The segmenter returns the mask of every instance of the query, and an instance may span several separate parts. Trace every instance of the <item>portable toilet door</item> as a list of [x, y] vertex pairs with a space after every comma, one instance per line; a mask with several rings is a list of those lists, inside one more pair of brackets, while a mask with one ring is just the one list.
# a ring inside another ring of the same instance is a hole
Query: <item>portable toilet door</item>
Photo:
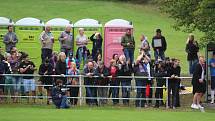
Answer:
[[8, 25], [14, 25], [14, 22], [12, 21], [13, 20], [5, 17], [0, 17], [0, 45], [3, 49], [4, 45], [3, 40], [4, 36], [8, 31]]
[[87, 46], [87, 47], [89, 50], [91, 54], [92, 50], [92, 43], [89, 38], [90, 38], [90, 36], [96, 32], [99, 32], [102, 36], [102, 24], [99, 24], [101, 23], [97, 20], [93, 19], [86, 18], [88, 19], [82, 19], [78, 21], [75, 23], [74, 24], [74, 42], [75, 40], [74, 49], [76, 51], [74, 51], [76, 55], [76, 52], [78, 48], [76, 46], [76, 38], [79, 33], [79, 28], [84, 28], [85, 34], [88, 38], [88, 42], [89, 42]]
[[129, 27], [132, 31], [133, 34], [133, 27], [132, 22], [126, 20], [120, 19], [113, 19], [106, 23], [104, 27], [104, 62], [107, 67], [109, 67], [110, 61], [112, 58], [113, 54], [117, 54], [119, 55], [124, 54], [123, 51], [123, 47], [121, 45], [121, 39], [122, 37], [126, 32]]
[[[60, 36], [61, 32], [65, 31], [65, 27], [69, 25], [71, 25], [73, 27], [72, 21], [71, 23], [69, 20], [61, 18], [55, 18], [53, 19], [52, 19], [48, 21], [47, 21], [45, 25], [51, 26], [51, 32], [53, 33], [54, 39], [55, 41], [53, 50], [54, 49], [56, 51], [60, 51], [60, 44], [58, 40], [59, 36]], [[72, 34], [73, 33], [73, 29], [71, 29]]]
[[17, 46], [19, 49], [20, 50], [28, 53], [30, 58], [32, 58], [32, 61], [36, 62], [36, 65], [39, 66], [40, 62], [41, 55], [37, 52], [40, 52], [41, 50], [41, 44], [39, 40], [39, 37], [42, 31], [43, 31], [44, 23], [44, 22], [36, 18], [26, 17], [28, 18], [25, 18], [18, 20], [15, 24], [16, 33], [18, 37], [19, 41], [17, 45]]

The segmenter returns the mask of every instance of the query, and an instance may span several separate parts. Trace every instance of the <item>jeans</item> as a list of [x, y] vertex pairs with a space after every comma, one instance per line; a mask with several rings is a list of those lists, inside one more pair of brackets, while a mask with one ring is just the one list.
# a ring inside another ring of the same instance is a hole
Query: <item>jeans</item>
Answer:
[[[106, 87], [99, 87], [98, 90], [98, 97], [103, 98], [107, 98], [107, 96], [108, 88]], [[102, 105], [107, 104], [107, 99], [99, 99], [99, 105]]]
[[215, 90], [215, 76], [211, 76], [211, 90]]
[[67, 98], [67, 96], [63, 95], [62, 98], [60, 106], [60, 108], [69, 108], [70, 106], [69, 102]]
[[[136, 86], [139, 86], [137, 87], [137, 91], [136, 98], [146, 98], [146, 89], [144, 88], [138, 88], [139, 87], [145, 87], [147, 83], [147, 79], [136, 79]], [[146, 101], [144, 100], [146, 99], [137, 99], [135, 102], [136, 107], [144, 107]]]
[[[180, 104], [177, 104], [177, 98], [180, 98], [178, 97], [177, 97], [179, 93], [179, 84], [177, 80], [169, 80], [168, 83], [168, 106], [173, 107], [178, 107], [176, 106]], [[172, 93], [172, 98], [171, 95], [171, 91]]]
[[[86, 99], [86, 102], [88, 105], [97, 104], [97, 99], [95, 99], [97, 96], [97, 88], [95, 87], [86, 87], [86, 97], [89, 99]], [[89, 86], [91, 85], [87, 85], [85, 86]]]
[[87, 60], [87, 53], [82, 52], [84, 51], [83, 47], [79, 47], [77, 51], [79, 52], [77, 52], [78, 54], [78, 61], [81, 66], [82, 58], [83, 60], [84, 66], [86, 64]]
[[43, 63], [48, 56], [49, 60], [52, 56], [52, 49], [45, 48], [41, 48], [43, 49], [40, 51], [42, 51], [41, 56], [42, 61]]
[[60, 51], [65, 53], [66, 55], [67, 57], [69, 53], [73, 52], [72, 49], [66, 48], [61, 48]]
[[130, 62], [133, 63], [134, 61], [134, 49], [126, 48], [124, 50], [124, 54], [126, 58], [127, 62], [130, 58]]
[[193, 60], [188, 61], [189, 63], [189, 73], [192, 74], [194, 73], [195, 67], [198, 62], [198, 59]]
[[[111, 88], [112, 90], [112, 98], [119, 98], [119, 87], [113, 87]], [[119, 86], [119, 81], [117, 80], [113, 80], [115, 81], [111, 82], [110, 86]], [[118, 104], [119, 103], [119, 99], [112, 99], [113, 103], [114, 104]]]
[[154, 53], [155, 60], [157, 61], [159, 57], [163, 60], [165, 60], [165, 55], [164, 51], [159, 51], [159, 52], [155, 50]]
[[[131, 86], [131, 81], [129, 80], [125, 80], [127, 81], [121, 81], [122, 91], [122, 98], [130, 98], [130, 94], [131, 88], [127, 86]], [[129, 99], [123, 99], [123, 104], [129, 104]], [[126, 86], [128, 87], [123, 87]]]

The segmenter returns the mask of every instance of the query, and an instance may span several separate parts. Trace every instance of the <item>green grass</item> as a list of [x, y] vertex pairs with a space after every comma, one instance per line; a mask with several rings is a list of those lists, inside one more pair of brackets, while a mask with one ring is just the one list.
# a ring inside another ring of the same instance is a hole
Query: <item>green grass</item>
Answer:
[[[188, 64], [186, 60], [186, 54], [184, 50], [187, 37], [188, 34], [186, 33], [176, 31], [171, 27], [174, 21], [167, 16], [161, 13], [156, 7], [149, 5], [141, 5], [125, 3], [117, 2], [98, 1], [70, 0], [0, 0], [0, 16], [3, 16], [11, 18], [16, 21], [24, 17], [33, 17], [41, 19], [45, 21], [54, 18], [61, 17], [75, 22], [78, 20], [85, 18], [91, 18], [99, 20], [104, 25], [108, 21], [116, 18], [120, 18], [132, 21], [135, 29], [134, 32], [137, 47], [139, 44], [139, 39], [141, 34], [143, 33], [147, 36], [150, 41], [154, 34], [155, 28], [162, 28], [163, 34], [166, 38], [168, 42], [168, 48], [166, 54], [167, 56], [179, 58], [181, 60], [182, 70], [185, 75], [188, 71]], [[29, 49], [29, 46], [27, 47], [20, 44], [18, 46], [20, 50], [27, 50], [30, 54], [30, 56], [38, 58], [33, 60], [38, 65], [40, 62], [40, 48], [39, 44], [33, 48]], [[201, 35], [198, 33], [196, 38], [199, 39]], [[135, 55], [138, 54], [136, 50]]]
[[16, 106], [12, 105], [3, 105], [1, 106], [0, 107], [0, 120], [3, 121], [58, 121], [69, 121], [67, 120], [74, 121], [174, 121], [203, 121], [201, 120], [208, 121], [213, 121], [214, 119], [214, 110], [206, 110], [206, 113], [202, 113], [198, 111], [187, 110], [182, 112], [182, 111], [178, 110], [172, 111], [174, 110], [156, 109], [143, 109], [129, 108], [125, 108], [119, 107], [121, 108], [113, 107], [115, 108], [107, 107], [95, 108], [83, 107], [79, 107], [71, 109], [65, 110], [61, 110], [48, 106], [41, 107], [39, 106], [32, 106], [20, 105]]

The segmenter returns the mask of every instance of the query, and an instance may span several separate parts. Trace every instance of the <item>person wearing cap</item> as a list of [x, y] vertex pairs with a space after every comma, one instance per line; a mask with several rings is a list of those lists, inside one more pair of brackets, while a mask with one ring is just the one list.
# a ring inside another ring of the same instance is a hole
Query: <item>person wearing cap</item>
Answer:
[[215, 103], [214, 102], [215, 87], [215, 52], [214, 51], [212, 56], [214, 56], [210, 59], [209, 63], [210, 67], [211, 81], [211, 104]]
[[87, 49], [88, 39], [86, 35], [84, 33], [84, 29], [83, 28], [79, 28], [79, 34], [76, 38], [76, 43], [77, 49], [78, 47], [76, 54], [77, 52], [77, 58], [79, 62], [80, 65], [82, 61], [83, 58], [83, 62], [85, 66], [87, 59]]
[[8, 32], [4, 37], [3, 41], [5, 45], [5, 51], [8, 53], [10, 53], [11, 48], [16, 46], [17, 42], [18, 44], [18, 39], [15, 32], [13, 32], [13, 27], [14, 26], [10, 25], [8, 27]]
[[[44, 88], [45, 88], [47, 92], [47, 97], [48, 95], [47, 99], [47, 103], [48, 105], [50, 101], [49, 96], [51, 96], [51, 91], [52, 87], [47, 85], [53, 85], [53, 79], [50, 75], [54, 74], [53, 73], [53, 67], [51, 63], [50, 64], [50, 59], [46, 58], [44, 62], [41, 64], [39, 68], [39, 72], [38, 72], [41, 76], [39, 80], [41, 84], [41, 85], [45, 85]], [[38, 87], [39, 93], [40, 93], [39, 96], [42, 96], [42, 87], [40, 87], [42, 86]]]
[[[33, 62], [29, 60], [28, 54], [24, 54], [26, 55], [22, 55], [23, 60], [20, 64], [19, 66], [19, 70], [21, 74], [34, 74], [35, 69], [36, 71], [35, 66], [35, 64]], [[25, 92], [27, 96], [31, 96], [29, 95], [32, 94], [32, 96], [36, 96], [36, 84], [34, 78], [34, 76], [23, 76], [24, 88]], [[29, 99], [28, 97], [28, 103], [29, 101], [30, 97]], [[35, 97], [34, 99], [34, 104], [35, 102]]]
[[92, 52], [92, 57], [95, 62], [96, 59], [98, 54], [102, 54], [102, 44], [103, 40], [101, 34], [97, 32], [96, 32], [93, 34], [92, 35], [90, 38], [90, 39], [93, 43]]
[[52, 33], [51, 32], [51, 26], [47, 26], [49, 25], [45, 26], [45, 31], [42, 32], [40, 36], [41, 46], [42, 49], [41, 50], [42, 54], [41, 52], [41, 57], [43, 63], [48, 56], [49, 60], [52, 56], [53, 47], [54, 41], [54, 37]]
[[73, 42], [74, 44], [73, 40], [73, 36], [71, 30], [72, 26], [71, 28], [71, 25], [67, 25], [65, 29], [66, 30], [62, 32], [59, 37], [60, 46], [61, 46], [60, 50], [61, 52], [65, 52], [65, 53], [67, 57], [69, 52], [73, 52], [73, 45], [74, 47]]
[[134, 61], [134, 57], [135, 43], [134, 36], [132, 35], [132, 31], [131, 29], [127, 29], [126, 33], [121, 39], [121, 46], [123, 46], [124, 55], [126, 56], [126, 61], [130, 60], [132, 64]]
[[192, 75], [195, 69], [195, 67], [198, 62], [198, 57], [199, 47], [197, 41], [195, 39], [193, 34], [189, 34], [189, 36], [187, 40], [186, 47], [186, 49], [185, 49], [187, 53], [187, 59], [189, 63], [189, 71], [190, 75]]
[[163, 60], [165, 59], [165, 52], [167, 48], [167, 45], [166, 40], [164, 36], [162, 36], [161, 31], [162, 33], [161, 29], [157, 29], [156, 31], [156, 35], [152, 38], [152, 47], [154, 50], [154, 55], [156, 62], [158, 59], [159, 58]]

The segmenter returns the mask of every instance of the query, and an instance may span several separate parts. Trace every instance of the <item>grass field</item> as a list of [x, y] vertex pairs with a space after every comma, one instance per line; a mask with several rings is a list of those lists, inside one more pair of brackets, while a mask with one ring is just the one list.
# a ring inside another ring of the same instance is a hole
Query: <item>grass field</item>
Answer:
[[[181, 63], [183, 72], [181, 72], [185, 74], [189, 71], [187, 70], [188, 65], [186, 59], [186, 54], [184, 50], [187, 37], [188, 33], [178, 32], [172, 28], [173, 20], [166, 15], [162, 14], [156, 7], [149, 5], [140, 5], [125, 3], [117, 2], [97, 1], [89, 0], [91, 1], [79, 0], [0, 0], [0, 16], [3, 16], [11, 18], [15, 21], [25, 17], [34, 17], [46, 21], [50, 19], [59, 17], [67, 19], [75, 22], [78, 20], [85, 18], [91, 18], [99, 20], [104, 25], [108, 21], [116, 18], [120, 18], [132, 21], [135, 29], [134, 33], [137, 47], [139, 44], [139, 36], [143, 33], [148, 37], [150, 42], [156, 28], [162, 28], [163, 34], [166, 38], [168, 42], [168, 49], [166, 53], [167, 56], [179, 58], [183, 62]], [[22, 39], [18, 45], [19, 50], [29, 51], [31, 57], [37, 58], [33, 60], [38, 65], [40, 62], [40, 45], [35, 43], [35, 47], [31, 47], [32, 45], [21, 44]], [[201, 35], [198, 33], [197, 40]], [[2, 41], [0, 44], [2, 47]], [[55, 50], [59, 50], [56, 47]], [[134, 54], [137, 55], [137, 52]]]
[[198, 111], [193, 111], [189, 109], [187, 110], [183, 110], [183, 113], [181, 110], [177, 110], [153, 109], [141, 109], [131, 108], [103, 107], [97, 108], [81, 107], [65, 110], [54, 109], [53, 107], [47, 106], [43, 107], [37, 106], [19, 105], [17, 106], [13, 105], [7, 106], [9, 105], [1, 105], [0, 108], [0, 120], [3, 121], [69, 121], [67, 120], [74, 121], [174, 121], [213, 121], [214, 119], [214, 110], [206, 110], [206, 113], [202, 113]]

